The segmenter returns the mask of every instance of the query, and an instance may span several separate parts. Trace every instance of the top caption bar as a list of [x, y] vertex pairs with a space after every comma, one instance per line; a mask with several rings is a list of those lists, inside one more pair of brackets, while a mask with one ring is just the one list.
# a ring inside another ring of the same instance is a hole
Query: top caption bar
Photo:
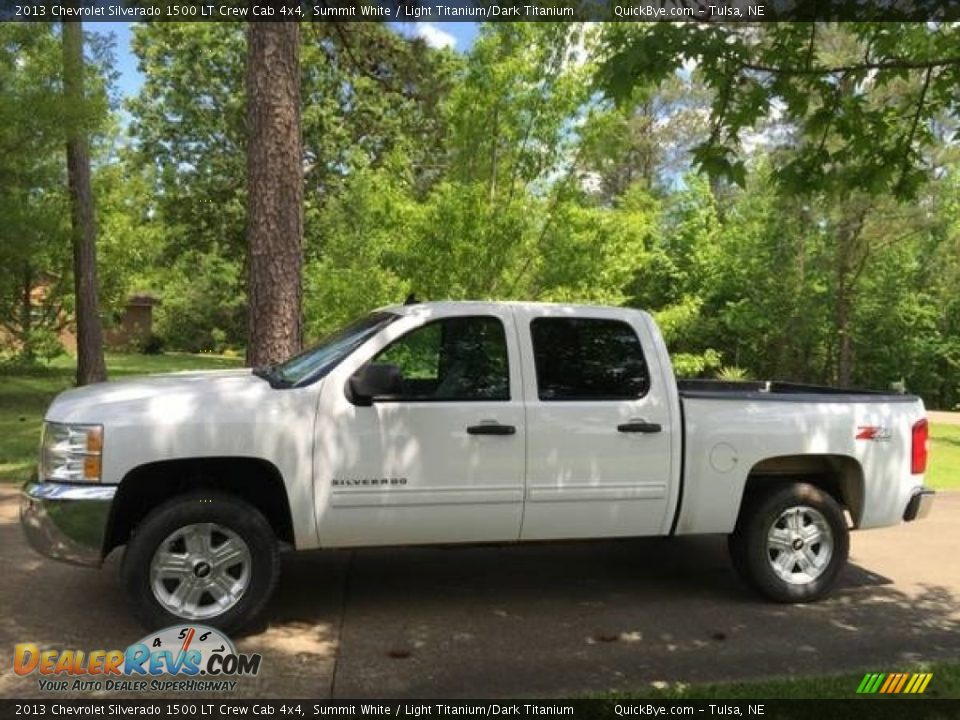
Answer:
[[960, 3], [950, 0], [627, 0], [623, 2], [579, 2], [575, 0], [496, 2], [453, 0], [449, 2], [405, 0], [395, 1], [307, 0], [301, 3], [289, 2], [227, 0], [223, 2], [152, 0], [0, 0], [0, 21], [46, 22], [53, 21], [111, 22], [124, 21], [177, 22], [256, 21], [290, 21], [313, 22], [335, 21], [406, 22], [431, 21], [458, 22], [498, 21], [731, 22], [820, 21], [951, 21], [960, 19]]

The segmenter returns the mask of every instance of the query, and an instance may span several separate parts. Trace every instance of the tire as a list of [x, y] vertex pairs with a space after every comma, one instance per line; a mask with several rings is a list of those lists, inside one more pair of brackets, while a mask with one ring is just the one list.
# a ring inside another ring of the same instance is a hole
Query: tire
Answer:
[[800, 603], [818, 600], [830, 592], [847, 560], [849, 549], [849, 531], [843, 510], [833, 497], [816, 487], [805, 482], [777, 486], [746, 501], [735, 531], [729, 538], [730, 554], [736, 571], [752, 588], [770, 600], [785, 603]]
[[280, 566], [277, 541], [271, 526], [258, 510], [241, 499], [219, 492], [194, 492], [173, 498], [150, 512], [134, 530], [123, 557], [122, 577], [132, 612], [147, 630], [155, 630], [178, 623], [191, 622], [209, 625], [228, 633], [250, 625], [264, 609], [275, 588]]

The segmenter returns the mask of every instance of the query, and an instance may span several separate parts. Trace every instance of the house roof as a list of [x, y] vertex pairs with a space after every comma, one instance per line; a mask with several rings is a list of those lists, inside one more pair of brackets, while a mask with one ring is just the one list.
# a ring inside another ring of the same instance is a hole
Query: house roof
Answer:
[[127, 300], [127, 306], [153, 306], [161, 304], [161, 300], [158, 298], [148, 293], [134, 293], [129, 296]]

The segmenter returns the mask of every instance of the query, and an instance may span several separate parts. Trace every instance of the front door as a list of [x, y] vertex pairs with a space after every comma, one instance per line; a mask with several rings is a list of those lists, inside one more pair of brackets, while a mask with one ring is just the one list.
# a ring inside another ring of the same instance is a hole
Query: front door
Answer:
[[496, 310], [480, 315], [447, 316], [432, 321], [428, 316], [370, 357], [366, 362], [392, 366], [399, 372], [398, 383], [392, 393], [375, 398], [371, 406], [355, 406], [344, 392], [343, 377], [324, 388], [318, 427], [319, 455], [324, 458], [318, 466], [318, 513], [320, 541], [324, 546], [343, 546], [516, 540], [519, 535], [523, 500], [525, 435], [523, 398], [518, 363], [509, 360], [518, 356], [512, 316], [508, 310]]
[[666, 528], [672, 463], [670, 411], [651, 337], [641, 341], [644, 328], [598, 308], [595, 317], [568, 315], [558, 308], [518, 310], [525, 376], [534, 378], [527, 385], [527, 482], [522, 539], [544, 539], [656, 535]]

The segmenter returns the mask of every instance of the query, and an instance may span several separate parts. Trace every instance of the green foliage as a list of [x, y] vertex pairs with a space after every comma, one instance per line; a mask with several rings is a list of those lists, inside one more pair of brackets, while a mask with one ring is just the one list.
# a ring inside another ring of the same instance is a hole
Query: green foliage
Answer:
[[157, 216], [156, 202], [152, 195], [152, 188], [144, 171], [139, 171], [128, 149], [121, 149], [117, 162], [105, 163], [98, 168], [94, 178], [98, 215], [98, 239], [97, 244], [101, 307], [105, 316], [122, 311], [131, 292], [155, 291], [170, 271], [166, 243], [168, 239], [165, 229]]
[[[308, 339], [316, 340], [374, 307], [401, 301], [409, 289], [398, 268], [398, 263], [405, 254], [413, 229], [418, 223], [418, 208], [409, 198], [411, 186], [402, 170], [391, 171], [360, 168], [345, 181], [341, 191], [317, 211], [307, 230], [308, 259], [305, 271], [304, 301], [305, 333]], [[395, 155], [394, 163], [402, 161]]]
[[[153, 189], [147, 196], [153, 223], [162, 226], [162, 255], [153, 262], [174, 267], [174, 276], [165, 274], [157, 288], [180, 308], [182, 290], [212, 316], [192, 310], [190, 322], [175, 321], [173, 311], [163, 310], [169, 343], [185, 349], [203, 345], [242, 345], [247, 324], [234, 315], [245, 312], [235, 300], [218, 312], [219, 297], [242, 297], [244, 284], [246, 167], [244, 74], [246, 46], [244, 23], [165, 23], [136, 26], [133, 46], [146, 78], [139, 96], [129, 102], [137, 151], [129, 160]], [[318, 23], [303, 27], [301, 56], [303, 109], [302, 123], [305, 176], [306, 330], [313, 337], [382, 299], [396, 300], [397, 284], [370, 266], [378, 260], [377, 250], [368, 248], [352, 258], [346, 241], [356, 240], [358, 196], [367, 185], [360, 175], [379, 171], [397, 155], [404, 157], [407, 189], [414, 196], [429, 189], [437, 177], [437, 148], [446, 131], [441, 102], [461, 61], [453, 52], [431, 50], [422, 40], [409, 40], [376, 23]], [[223, 260], [229, 265], [222, 289], [212, 281], [191, 282], [193, 262], [210, 268]], [[363, 303], [356, 297], [358, 282], [372, 292]], [[349, 269], [367, 261], [355, 277]], [[227, 334], [217, 343], [214, 330]], [[189, 273], [175, 277], [180, 268]]]
[[242, 264], [219, 253], [202, 253], [198, 251], [185, 254], [171, 270], [164, 292], [162, 305], [155, 309], [155, 330], [171, 347], [189, 352], [223, 352], [231, 343], [233, 338], [243, 337], [246, 324], [246, 308]]
[[679, 378], [693, 378], [702, 377], [714, 369], [720, 367], [722, 360], [721, 355], [715, 350], [709, 348], [701, 353], [695, 353], [675, 352], [671, 353], [671, 362], [675, 376]]
[[140, 348], [140, 353], [147, 355], [158, 355], [163, 353], [166, 343], [162, 337], [152, 332], [143, 342]]
[[[948, 25], [806, 24], [729, 25], [485, 23], [467, 56], [408, 39], [377, 23], [316, 23], [302, 30], [303, 151], [305, 176], [304, 319], [308, 341], [377, 306], [399, 302], [411, 291], [426, 299], [518, 299], [629, 305], [651, 311], [663, 330], [678, 376], [792, 380], [904, 389], [922, 394], [929, 408], [960, 404], [960, 157], [949, 139], [957, 130], [957, 28]], [[101, 299], [107, 319], [119, 311], [130, 292], [150, 292], [163, 300], [155, 310], [156, 335], [172, 350], [238, 352], [246, 338], [244, 25], [226, 23], [162, 23], [134, 27], [134, 48], [146, 77], [140, 95], [128, 101], [130, 141], [121, 140], [117, 118], [109, 117], [110, 47], [90, 42], [91, 99], [77, 119], [95, 131], [94, 187], [98, 208]], [[49, 25], [0, 26], [0, 345], [37, 360], [56, 352], [55, 333], [71, 311], [70, 259], [59, 90], [60, 40]], [[24, 291], [43, 281], [48, 289], [38, 308], [27, 308]]]
[[633, 98], [636, 88], [667, 81], [685, 64], [696, 63], [697, 74], [712, 92], [710, 135], [692, 151], [695, 163], [705, 172], [745, 186], [747, 170], [742, 150], [746, 132], [772, 117], [790, 130], [791, 155], [775, 172], [781, 187], [793, 193], [806, 193], [811, 187], [835, 195], [854, 189], [873, 194], [891, 192], [902, 198], [913, 198], [927, 177], [929, 162], [923, 151], [937, 141], [938, 126], [946, 112], [956, 117], [960, 104], [956, 90], [960, 69], [956, 48], [960, 42], [960, 28], [948, 23], [802, 23], [731, 24], [611, 23], [603, 28], [604, 57], [596, 80], [609, 96], [622, 103]]
[[65, 350], [58, 337], [56, 332], [50, 327], [32, 327], [25, 339], [25, 345], [29, 350], [31, 356], [35, 357], [47, 362], [65, 353]]
[[131, 158], [155, 187], [154, 204], [164, 223], [169, 254], [214, 247], [239, 254], [243, 249], [244, 227], [245, 167], [243, 72], [246, 51], [244, 29], [241, 23], [147, 23], [134, 26], [132, 47], [145, 78], [139, 95], [126, 103], [133, 120], [129, 129], [136, 140], [136, 155]]
[[0, 188], [0, 316], [0, 350], [23, 363], [52, 359], [61, 350], [56, 335], [67, 324], [72, 312], [72, 259], [69, 232], [69, 211], [66, 186], [65, 129], [80, 125], [92, 135], [95, 147], [102, 142], [108, 127], [109, 90], [113, 75], [108, 43], [88, 41], [86, 96], [81, 104], [68, 106], [62, 94], [62, 44], [53, 26], [46, 23], [0, 23]]
[[[23, 361], [30, 362], [45, 352], [34, 343], [47, 344], [47, 332], [58, 324], [64, 297], [70, 286], [67, 279], [70, 263], [63, 151], [62, 108], [57, 99], [59, 78], [60, 46], [50, 27], [43, 25], [3, 23], [0, 27], [0, 184], [3, 188], [0, 198], [0, 345], [10, 354], [18, 354]], [[45, 294], [31, 296], [31, 291], [42, 282], [47, 286]]]
[[715, 375], [716, 379], [727, 382], [739, 382], [748, 379], [749, 373], [746, 369], [736, 366], [724, 366], [716, 371]]
[[704, 84], [691, 77], [678, 74], [666, 78], [655, 91], [649, 86], [636, 86], [630, 99], [616, 107], [599, 106], [591, 108], [589, 120], [581, 128], [581, 155], [583, 168], [597, 184], [596, 193], [606, 204], [627, 193], [635, 183], [646, 189], [660, 189], [668, 191], [674, 179], [685, 173], [689, 165], [689, 154], [692, 148], [707, 138], [709, 97]]
[[[645, 258], [644, 244], [655, 223], [656, 204], [645, 191], [632, 189], [611, 208], [600, 208], [583, 195], [569, 164], [575, 137], [569, 127], [586, 100], [586, 64], [568, 60], [587, 39], [563, 24], [485, 26], [458, 85], [442, 108], [448, 129], [450, 171], [427, 189], [418, 180], [419, 159], [399, 147], [377, 163], [357, 166], [320, 208], [313, 208], [308, 229], [308, 263], [305, 294], [308, 335], [315, 337], [374, 305], [396, 302], [413, 290], [424, 298], [516, 298], [619, 303], [628, 298], [624, 290]], [[491, 131], [478, 132], [478, 123]]]

